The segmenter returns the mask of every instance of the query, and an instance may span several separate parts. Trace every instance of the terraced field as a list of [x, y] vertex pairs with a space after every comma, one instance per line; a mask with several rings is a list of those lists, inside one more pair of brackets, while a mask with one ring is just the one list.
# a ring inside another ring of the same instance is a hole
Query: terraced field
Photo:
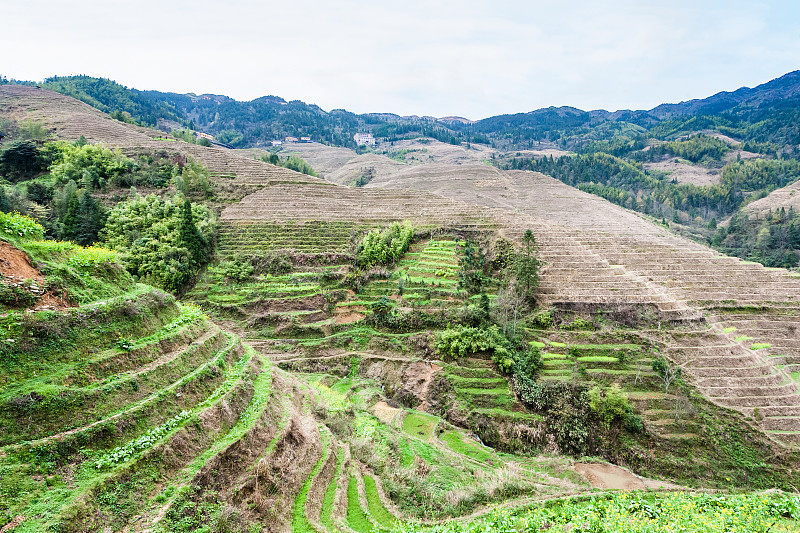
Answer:
[[[779, 316], [800, 309], [800, 279], [785, 272], [727, 257], [698, 244], [673, 235], [669, 231], [615, 205], [572, 188], [552, 178], [529, 172], [511, 171], [491, 178], [466, 175], [459, 181], [412, 175], [373, 180], [369, 188], [423, 189], [471, 203], [508, 210], [506, 216], [492, 210], [503, 234], [517, 240], [526, 226], [533, 228], [545, 265], [539, 290], [542, 302], [563, 309], [606, 314], [624, 320], [643, 321], [660, 329], [678, 325], [693, 330], [711, 325], [716, 331], [727, 327], [719, 314], [744, 308], [763, 310], [769, 331], [781, 330], [786, 319]], [[685, 367], [686, 373], [711, 400], [751, 416], [756, 408], [774, 411], [772, 407], [797, 405], [800, 399], [795, 385], [784, 370], [775, 366], [781, 361], [767, 357], [768, 351], [751, 349], [712, 335], [693, 337], [695, 353], [718, 359], [688, 357], [680, 338], [674, 339], [675, 349], [667, 353]], [[762, 426], [782, 442], [793, 442], [795, 438], [789, 429], [794, 421], [772, 420]], [[732, 372], [744, 374], [722, 386], [712, 379], [730, 377]], [[768, 336], [758, 335], [759, 342], [774, 344]], [[785, 429], [775, 429], [785, 423]]]
[[[583, 489], [586, 482], [572, 475], [569, 464], [558, 460], [537, 461], [522, 456], [500, 455], [438, 417], [407, 409], [375, 406], [376, 417], [369, 409], [377, 391], [375, 382], [358, 378], [340, 378], [324, 374], [308, 374], [303, 378], [318, 392], [330, 418], [350, 409], [356, 409], [352, 435], [327, 446], [307, 476], [301, 492], [295, 501], [292, 531], [307, 531], [311, 529], [367, 531], [389, 529], [398, 522], [421, 520], [431, 524], [431, 518], [469, 509], [471, 494], [486, 490], [490, 499], [501, 495], [512, 486], [527, 493], [557, 495]], [[400, 480], [419, 479], [419, 484], [414, 492], [398, 498], [397, 490], [405, 491]], [[393, 487], [392, 499], [387, 492], [387, 484]]]
[[[41, 329], [0, 344], [0, 480], [1, 524], [20, 519], [15, 531], [358, 531], [388, 530], [398, 523], [432, 524], [449, 517], [480, 516], [496, 503], [511, 508], [590, 490], [555, 434], [568, 427], [572, 441], [588, 437], [591, 427], [569, 427], [575, 411], [566, 403], [536, 410], [510, 373], [501, 371], [486, 351], [447, 361], [437, 352], [435, 332], [447, 326], [436, 320], [474, 311], [479, 300], [457, 289], [463, 238], [502, 236], [518, 242], [526, 228], [534, 231], [543, 265], [536, 312], [551, 313], [551, 324], [541, 327], [532, 314], [519, 324], [519, 343], [541, 349], [543, 365], [535, 386], [566, 385], [584, 405], [593, 386], [606, 392], [618, 385], [633, 406], [624, 420], [585, 448], [636, 469], [717, 486], [730, 474], [736, 486], [789, 486], [796, 458], [782, 446], [800, 442], [800, 342], [796, 326], [800, 305], [800, 278], [728, 258], [680, 238], [638, 216], [538, 174], [500, 171], [481, 162], [489, 153], [439, 146], [429, 162], [369, 155], [337, 168], [341, 177], [374, 159], [383, 169], [366, 188], [348, 188], [254, 161], [251, 154], [185, 144], [111, 119], [71, 99], [29, 88], [0, 87], [4, 115], [42, 120], [60, 136], [73, 140], [80, 135], [134, 152], [163, 149], [198, 158], [211, 168], [219, 201], [230, 203], [221, 214], [217, 257], [185, 297], [205, 310], [131, 281], [119, 296], [50, 315], [55, 326], [29, 318], [3, 323], [9, 331], [35, 323]], [[363, 273], [351, 268], [355, 244], [365, 231], [404, 219], [414, 224], [418, 237], [399, 262]], [[662, 354], [683, 368], [686, 381], [666, 388], [651, 366]], [[393, 330], [370, 314], [387, 297], [392, 310], [416, 315]], [[79, 340], [54, 330], [64, 325], [85, 330]], [[260, 271], [240, 276], [247, 263]], [[408, 144], [397, 148], [422, 150], [424, 145]], [[595, 412], [586, 418], [601, 428]]]

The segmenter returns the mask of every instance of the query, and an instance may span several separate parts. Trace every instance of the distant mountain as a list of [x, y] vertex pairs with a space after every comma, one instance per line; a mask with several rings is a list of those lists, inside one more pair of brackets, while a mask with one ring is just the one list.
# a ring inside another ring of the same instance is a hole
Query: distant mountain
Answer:
[[723, 91], [704, 99], [696, 99], [674, 104], [662, 104], [652, 109], [648, 113], [660, 119], [669, 118], [685, 115], [707, 115], [723, 113], [742, 106], [751, 107], [759, 107], [763, 105], [770, 105], [780, 101], [800, 97], [800, 70], [788, 73], [781, 77], [753, 88], [743, 87], [731, 92]]
[[385, 141], [418, 136], [428, 136], [450, 143], [470, 142], [491, 144], [510, 149], [526, 148], [544, 142], [579, 151], [595, 141], [610, 141], [615, 138], [645, 136], [667, 139], [699, 131], [715, 130], [745, 141], [770, 142], [780, 146], [800, 144], [800, 71], [795, 71], [753, 88], [744, 87], [732, 92], [721, 92], [707, 98], [672, 104], [662, 104], [650, 110], [585, 111], [572, 107], [550, 107], [522, 113], [500, 115], [473, 121], [460, 117], [402, 116], [390, 113], [356, 114], [343, 109], [326, 111], [315, 105], [296, 100], [287, 101], [277, 96], [264, 96], [248, 102], [237, 101], [225, 95], [202, 94], [182, 94], [127, 88], [109, 79], [80, 76], [49, 78], [40, 84], [44, 87], [79, 99], [122, 120], [129, 115], [133, 120], [167, 129], [182, 126], [212, 134], [219, 140], [237, 147], [267, 146], [274, 140], [292, 137], [310, 136], [315, 141], [354, 148], [353, 133], [369, 131]]

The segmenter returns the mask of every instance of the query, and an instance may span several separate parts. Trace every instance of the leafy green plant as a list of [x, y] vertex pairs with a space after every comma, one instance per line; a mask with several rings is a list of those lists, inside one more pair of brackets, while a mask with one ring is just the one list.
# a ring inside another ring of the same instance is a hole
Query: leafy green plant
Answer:
[[0, 233], [27, 240], [42, 240], [44, 237], [44, 227], [32, 218], [18, 213], [6, 213], [0, 212]]
[[112, 150], [100, 145], [60, 142], [55, 144], [56, 148], [55, 162], [50, 166], [50, 173], [58, 183], [76, 182], [86, 189], [94, 189], [103, 188], [111, 180], [117, 176], [131, 171], [135, 162], [124, 156], [120, 150]]
[[174, 200], [161, 198], [155, 195], [137, 196], [116, 205], [111, 211], [101, 235], [101, 240], [104, 245], [120, 252], [120, 257], [126, 268], [134, 275], [156, 286], [172, 291], [180, 291], [192, 280], [210, 255], [214, 240], [215, 223], [209, 210], [204, 206], [195, 204], [189, 206], [187, 215], [187, 201], [179, 197]]
[[356, 251], [357, 261], [364, 269], [381, 264], [389, 264], [396, 261], [407, 251], [413, 236], [413, 228], [409, 222], [400, 223], [396, 222], [385, 229], [370, 231], [360, 242]]
[[461, 358], [471, 354], [490, 353], [493, 359], [503, 371], [509, 371], [515, 362], [512, 346], [510, 342], [502, 333], [497, 325], [492, 325], [487, 328], [463, 326], [456, 326], [437, 333], [436, 340], [436, 352], [452, 359]]
[[614, 384], [604, 391], [597, 384], [588, 391], [589, 399], [589, 405], [590, 409], [594, 415], [600, 418], [605, 427], [609, 427], [614, 420], [622, 420], [632, 409], [628, 399], [628, 395], [622, 390], [618, 384]]
[[117, 251], [95, 246], [88, 247], [76, 247], [74, 252], [68, 261], [68, 265], [79, 270], [92, 270], [104, 264], [111, 264], [118, 263], [120, 257]]
[[245, 281], [253, 275], [254, 269], [251, 264], [240, 261], [225, 261], [220, 264], [219, 268], [224, 276], [229, 279], [240, 282]]
[[151, 430], [137, 439], [117, 448], [95, 461], [94, 465], [96, 469], [104, 469], [118, 463], [127, 461], [139, 452], [143, 450], [151, 447], [190, 416], [191, 411], [182, 411], [165, 423]]

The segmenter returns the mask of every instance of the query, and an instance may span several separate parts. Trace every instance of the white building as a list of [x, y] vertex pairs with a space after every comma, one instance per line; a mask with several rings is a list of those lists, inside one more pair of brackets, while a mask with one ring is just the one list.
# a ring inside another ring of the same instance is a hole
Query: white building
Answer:
[[362, 146], [366, 145], [375, 146], [376, 142], [372, 134], [370, 133], [356, 133], [353, 137], [357, 145]]

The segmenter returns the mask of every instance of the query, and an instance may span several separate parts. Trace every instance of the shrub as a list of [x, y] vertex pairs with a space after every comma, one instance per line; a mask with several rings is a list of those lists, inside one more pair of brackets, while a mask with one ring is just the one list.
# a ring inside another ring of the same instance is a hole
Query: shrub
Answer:
[[124, 156], [120, 150], [113, 151], [100, 145], [61, 142], [56, 144], [55, 162], [50, 166], [51, 175], [55, 178], [57, 183], [66, 183], [72, 180], [88, 189], [94, 189], [103, 188], [112, 179], [119, 175], [130, 172], [133, 167], [133, 161]]
[[356, 254], [358, 264], [363, 268], [367, 268], [381, 264], [389, 264], [395, 262], [407, 251], [413, 236], [413, 228], [409, 222], [399, 223], [395, 222], [385, 229], [371, 231], [362, 239], [357, 248]]
[[554, 323], [554, 314], [552, 309], [547, 309], [539, 312], [533, 317], [531, 323], [535, 328], [542, 329], [548, 329], [553, 327]]
[[576, 317], [571, 323], [560, 326], [560, 329], [567, 331], [586, 330], [590, 330], [594, 329], [593, 323], [580, 317]]
[[510, 341], [504, 336], [495, 324], [487, 328], [460, 326], [449, 328], [438, 333], [436, 339], [436, 352], [456, 360], [469, 354], [488, 353], [503, 371], [509, 371], [514, 364], [514, 357]]
[[259, 253], [255, 254], [244, 254], [235, 258], [234, 261], [240, 260], [243, 262], [248, 262], [252, 265], [254, 274], [270, 274], [275, 276], [290, 273], [293, 269], [293, 264], [290, 256], [284, 252], [271, 252], [264, 254]]
[[531, 346], [528, 351], [517, 354], [513, 367], [513, 373], [516, 379], [521, 380], [528, 380], [535, 381], [537, 374], [541, 371], [544, 366], [539, 347]]
[[626, 393], [617, 384], [613, 384], [603, 392], [597, 384], [589, 390], [589, 406], [592, 413], [600, 419], [607, 429], [615, 420], [623, 420], [627, 414], [632, 410]]
[[236, 260], [234, 261], [225, 261], [220, 264], [220, 268], [224, 276], [229, 279], [240, 282], [245, 281], [253, 275], [254, 269], [252, 264]]
[[[185, 201], [166, 199], [153, 195], [142, 197], [138, 195], [115, 206], [109, 214], [106, 225], [101, 234], [101, 242], [118, 251], [125, 266], [132, 274], [156, 286], [172, 291], [181, 291], [194, 277], [210, 255], [213, 242], [214, 222], [209, 211], [205, 206], [189, 204], [188, 209]], [[187, 235], [192, 237], [191, 242], [187, 240]]]

